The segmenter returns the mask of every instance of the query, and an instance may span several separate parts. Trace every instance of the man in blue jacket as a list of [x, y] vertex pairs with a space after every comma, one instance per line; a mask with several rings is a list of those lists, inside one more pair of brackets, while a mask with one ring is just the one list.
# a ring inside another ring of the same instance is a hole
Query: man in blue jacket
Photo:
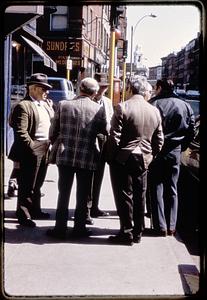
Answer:
[[150, 183], [153, 227], [156, 235], [163, 236], [175, 234], [176, 228], [178, 205], [177, 184], [179, 176], [181, 152], [186, 150], [194, 136], [194, 130], [195, 120], [193, 112], [189, 104], [183, 100], [178, 98], [176, 94], [173, 91], [173, 82], [170, 80], [164, 79], [162, 80], [158, 80], [155, 87], [155, 92], [156, 96], [150, 99], [150, 103], [159, 109], [162, 119], [162, 123], [164, 135], [164, 144], [161, 150], [151, 164], [149, 173]]

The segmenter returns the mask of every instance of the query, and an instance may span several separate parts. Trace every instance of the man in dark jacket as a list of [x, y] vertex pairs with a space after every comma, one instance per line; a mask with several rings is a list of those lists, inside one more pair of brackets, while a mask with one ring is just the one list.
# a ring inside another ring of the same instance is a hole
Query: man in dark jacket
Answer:
[[138, 77], [131, 85], [132, 97], [126, 101], [117, 105], [111, 123], [111, 128], [109, 137], [107, 143], [107, 160], [110, 165], [111, 178], [117, 212], [120, 219], [120, 231], [118, 235], [109, 237], [109, 242], [118, 244], [131, 245], [135, 242], [139, 244], [145, 226], [144, 221], [145, 202], [147, 182], [147, 169], [154, 156], [161, 150], [163, 143], [163, 135], [161, 123], [161, 117], [159, 111], [144, 99], [147, 81]]
[[47, 98], [48, 90], [52, 88], [52, 86], [48, 84], [47, 75], [40, 73], [36, 73], [31, 76], [30, 80], [27, 84], [27, 96], [15, 106], [11, 117], [10, 124], [14, 131], [14, 142], [10, 151], [9, 156], [11, 160], [19, 162], [20, 167], [19, 171], [17, 209], [16, 213], [19, 223], [24, 226], [33, 227], [37, 224], [31, 219], [48, 219], [50, 215], [41, 211], [40, 203], [41, 197], [41, 192], [40, 190], [44, 182], [48, 165], [47, 162], [47, 157], [49, 145], [49, 141], [48, 137], [51, 118], [54, 116], [54, 109], [47, 104]]
[[194, 136], [194, 130], [195, 120], [193, 112], [189, 104], [175, 95], [173, 91], [173, 81], [164, 79], [157, 81], [155, 89], [156, 96], [150, 99], [150, 103], [159, 109], [162, 119], [162, 123], [164, 135], [164, 144], [162, 149], [150, 166], [150, 183], [153, 227], [156, 235], [166, 236], [167, 234], [172, 235], [175, 233], [176, 227], [178, 204], [177, 185], [179, 174], [181, 152], [185, 150], [188, 147]]

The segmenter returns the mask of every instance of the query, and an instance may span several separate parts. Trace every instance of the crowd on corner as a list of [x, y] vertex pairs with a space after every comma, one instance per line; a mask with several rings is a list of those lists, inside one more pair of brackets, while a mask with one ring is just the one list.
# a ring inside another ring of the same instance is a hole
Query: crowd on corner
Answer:
[[130, 245], [140, 242], [145, 228], [145, 217], [147, 213], [152, 219], [152, 226], [151, 231], [156, 235], [161, 236], [174, 235], [176, 231], [178, 204], [177, 184], [179, 176], [181, 152], [187, 148], [194, 137], [195, 127], [195, 118], [191, 107], [174, 93], [173, 81], [166, 79], [160, 79], [153, 88], [144, 77], [138, 77], [130, 82], [127, 99], [113, 107], [112, 100], [105, 96], [109, 85], [106, 74], [96, 73], [94, 78], [88, 77], [82, 79], [79, 88], [79, 94], [72, 100], [62, 100], [55, 106], [49, 98], [49, 90], [53, 88], [48, 82], [47, 74], [37, 73], [31, 75], [30, 79], [27, 83], [27, 92], [25, 97], [14, 106], [10, 114], [9, 123], [14, 133], [14, 141], [8, 157], [14, 162], [14, 168], [10, 179], [10, 183], [16, 176], [18, 187], [16, 215], [19, 225], [30, 227], [36, 227], [35, 219], [50, 219], [50, 214], [41, 210], [41, 188], [44, 182], [49, 164], [56, 164], [58, 169], [58, 195], [55, 222], [54, 228], [48, 229], [46, 234], [53, 239], [67, 239], [68, 233], [67, 225], [71, 190], [76, 175], [76, 206], [74, 216], [74, 227], [69, 236], [73, 238], [86, 237], [93, 234], [85, 225], [93, 223], [93, 218], [102, 217], [107, 217], [109, 213], [99, 209], [99, 199], [105, 166], [109, 165], [111, 185], [116, 208], [120, 223], [120, 229], [118, 234], [109, 236], [108, 243]]

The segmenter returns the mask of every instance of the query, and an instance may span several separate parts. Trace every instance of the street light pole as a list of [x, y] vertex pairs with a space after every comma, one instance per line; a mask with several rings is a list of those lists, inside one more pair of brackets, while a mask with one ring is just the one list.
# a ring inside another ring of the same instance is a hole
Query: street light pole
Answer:
[[151, 13], [152, 14], [145, 15], [138, 20], [134, 27], [132, 25], [131, 28], [131, 46], [130, 61], [130, 79], [132, 75], [132, 64], [133, 48], [133, 40], [134, 34], [138, 24], [145, 18], [147, 17], [151, 17], [153, 18], [157, 17], [157, 16]]

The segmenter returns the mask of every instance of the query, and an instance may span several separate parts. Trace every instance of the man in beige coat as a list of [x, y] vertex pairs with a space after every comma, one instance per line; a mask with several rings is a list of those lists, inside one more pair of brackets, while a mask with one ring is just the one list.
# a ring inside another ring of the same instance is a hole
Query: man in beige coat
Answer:
[[46, 175], [48, 163], [47, 159], [49, 147], [49, 129], [51, 120], [54, 115], [54, 111], [52, 107], [48, 105], [47, 98], [48, 90], [52, 88], [52, 86], [48, 84], [48, 79], [47, 75], [40, 73], [31, 74], [31, 79], [27, 82], [27, 96], [15, 106], [11, 116], [10, 125], [14, 131], [14, 141], [9, 154], [9, 159], [19, 163], [18, 193], [16, 214], [19, 224], [28, 227], [35, 227], [36, 223], [31, 219], [47, 219], [50, 217], [49, 213], [43, 212], [41, 209], [41, 189]]
[[146, 87], [146, 80], [142, 78], [137, 78], [131, 85], [132, 97], [126, 101], [117, 105], [112, 120], [110, 133], [107, 144], [107, 160], [110, 165], [111, 178], [117, 212], [120, 219], [120, 231], [118, 235], [109, 237], [110, 243], [129, 245], [140, 242], [144, 226], [144, 215], [146, 194], [147, 182], [147, 170], [150, 163], [161, 149], [163, 144], [163, 135], [160, 112], [147, 102], [144, 98]]

